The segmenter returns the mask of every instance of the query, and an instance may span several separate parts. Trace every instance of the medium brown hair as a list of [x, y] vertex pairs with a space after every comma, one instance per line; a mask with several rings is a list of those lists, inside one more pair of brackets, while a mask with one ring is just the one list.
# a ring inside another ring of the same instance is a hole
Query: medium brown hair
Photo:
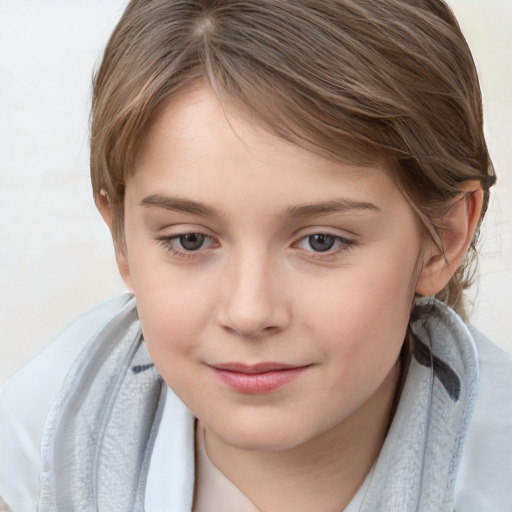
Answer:
[[[483, 218], [495, 176], [484, 139], [481, 94], [472, 55], [451, 10], [442, 0], [131, 0], [110, 39], [94, 81], [91, 124], [91, 175], [95, 197], [102, 191], [108, 195], [113, 212], [113, 235], [119, 251], [124, 249], [123, 204], [125, 181], [135, 170], [138, 150], [151, 122], [166, 100], [202, 79], [208, 79], [221, 102], [229, 102], [246, 111], [271, 132], [332, 160], [365, 165], [384, 161], [429, 234], [440, 244], [439, 232], [446, 207], [459, 190], [458, 185], [467, 180], [479, 180], [484, 191]], [[470, 285], [477, 233], [465, 260], [439, 298], [462, 313], [462, 291]]]

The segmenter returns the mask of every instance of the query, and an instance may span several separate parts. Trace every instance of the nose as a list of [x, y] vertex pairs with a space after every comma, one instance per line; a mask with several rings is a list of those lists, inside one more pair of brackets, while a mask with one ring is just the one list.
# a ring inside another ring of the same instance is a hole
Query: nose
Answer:
[[290, 305], [287, 299], [286, 291], [283, 287], [282, 271], [272, 264], [268, 255], [241, 255], [229, 263], [229, 270], [225, 273], [226, 279], [222, 285], [224, 287], [223, 302], [220, 306], [219, 320], [223, 328], [240, 336], [248, 338], [256, 338], [282, 331], [289, 325], [291, 317]]

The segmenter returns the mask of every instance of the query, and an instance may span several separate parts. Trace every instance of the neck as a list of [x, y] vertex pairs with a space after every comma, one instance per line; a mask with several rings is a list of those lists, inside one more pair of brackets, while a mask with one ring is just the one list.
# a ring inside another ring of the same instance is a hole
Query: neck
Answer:
[[230, 480], [263, 512], [339, 512], [346, 507], [365, 479], [379, 453], [385, 438], [400, 369], [398, 362], [378, 389], [363, 405], [335, 427], [300, 445], [287, 450], [266, 452], [245, 450], [227, 444], [214, 434], [206, 429], [206, 447], [210, 460]]

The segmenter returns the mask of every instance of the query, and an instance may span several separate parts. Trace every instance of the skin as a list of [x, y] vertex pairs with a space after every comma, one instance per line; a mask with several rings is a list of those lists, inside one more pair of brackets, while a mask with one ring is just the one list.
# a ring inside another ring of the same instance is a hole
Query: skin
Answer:
[[[202, 84], [167, 103], [147, 134], [141, 150], [135, 174], [126, 182], [125, 209], [126, 253], [117, 256], [122, 276], [136, 295], [144, 336], [150, 353], [161, 376], [197, 417], [206, 431], [206, 446], [211, 461], [263, 511], [342, 511], [364, 479], [382, 446], [399, 369], [398, 359], [416, 289], [428, 292], [442, 285], [452, 271], [433, 243], [422, 238], [414, 213], [388, 173], [380, 166], [362, 167], [332, 162], [274, 136], [235, 110], [219, 104], [210, 88]], [[234, 390], [220, 380], [212, 367], [229, 361], [252, 364], [271, 361], [305, 368], [295, 380], [272, 392], [248, 394]], [[314, 234], [334, 236], [333, 248], [321, 253], [312, 244]], [[190, 233], [204, 234], [204, 243], [193, 250], [184, 249], [182, 236]], [[461, 235], [452, 237], [463, 254], [472, 220]], [[108, 223], [112, 224], [107, 199], [98, 198], [99, 207]], [[465, 218], [475, 217], [478, 204], [463, 208]]]

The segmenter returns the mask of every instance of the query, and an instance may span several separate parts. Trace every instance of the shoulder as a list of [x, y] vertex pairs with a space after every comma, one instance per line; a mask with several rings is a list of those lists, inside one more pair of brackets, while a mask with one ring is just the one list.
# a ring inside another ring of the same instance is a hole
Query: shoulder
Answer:
[[41, 466], [40, 451], [40, 439], [48, 413], [72, 364], [96, 332], [127, 303], [132, 295], [126, 294], [99, 306], [81, 316], [66, 328], [43, 350], [9, 379], [0, 389], [0, 496], [15, 510], [36, 510], [39, 492], [39, 474]]
[[459, 509], [466, 511], [494, 510], [498, 512], [510, 510], [510, 483], [512, 479], [512, 356], [495, 345], [481, 333], [474, 328], [470, 328], [478, 354], [480, 379], [478, 398], [463, 454], [456, 492], [456, 504]]

